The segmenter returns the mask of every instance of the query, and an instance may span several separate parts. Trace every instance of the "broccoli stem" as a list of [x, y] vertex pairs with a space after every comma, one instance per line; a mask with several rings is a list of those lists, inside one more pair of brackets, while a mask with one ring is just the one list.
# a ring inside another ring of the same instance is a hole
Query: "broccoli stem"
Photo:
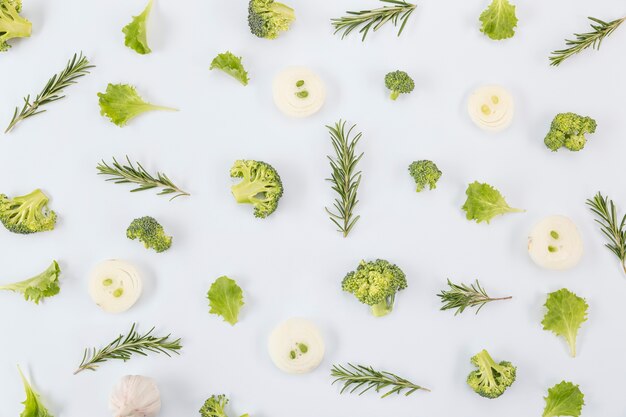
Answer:
[[295, 13], [294, 9], [284, 4], [277, 2], [273, 2], [270, 7], [271, 10], [280, 15], [291, 20], [295, 20]]
[[260, 185], [255, 182], [245, 181], [241, 181], [241, 182], [231, 187], [232, 193], [238, 203], [252, 203], [256, 201], [253, 197], [264, 191]]
[[371, 306], [371, 310], [373, 315], [376, 317], [382, 317], [387, 315], [392, 312], [393, 308], [393, 303], [389, 303], [388, 300], [383, 300], [383, 301], [377, 304]]
[[392, 90], [391, 95], [390, 93], [390, 97], [392, 100], [396, 100], [398, 97], [400, 93], [400, 92], [396, 90]]
[[[29, 21], [20, 17], [16, 10], [11, 6], [4, 6], [8, 8], [4, 13], [8, 14], [11, 17], [0, 20], [0, 31], [10, 35], [12, 37], [30, 37], [32, 30], [32, 23]], [[3, 13], [0, 8], [0, 18]]]

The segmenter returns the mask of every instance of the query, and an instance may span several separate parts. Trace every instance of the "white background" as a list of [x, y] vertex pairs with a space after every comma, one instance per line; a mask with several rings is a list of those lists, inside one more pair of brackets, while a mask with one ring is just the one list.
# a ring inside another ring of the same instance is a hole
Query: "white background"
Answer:
[[[16, 365], [22, 365], [55, 417], [106, 417], [109, 392], [125, 373], [154, 376], [162, 392], [163, 417], [193, 416], [210, 394], [227, 393], [233, 417], [248, 412], [255, 417], [381, 416], [410, 417], [524, 417], [541, 415], [547, 388], [565, 379], [579, 384], [585, 396], [584, 416], [624, 417], [625, 282], [616, 258], [609, 251], [584, 202], [598, 191], [608, 194], [626, 211], [622, 160], [626, 148], [624, 26], [605, 42], [600, 52], [588, 51], [556, 68], [548, 66], [549, 51], [563, 46], [564, 37], [587, 29], [586, 15], [613, 20], [626, 14], [624, 1], [554, 0], [516, 3], [520, 22], [514, 39], [493, 42], [478, 31], [478, 17], [488, 1], [421, 1], [400, 39], [389, 26], [366, 39], [333, 37], [329, 19], [350, 10], [377, 6], [377, 1], [290, 1], [299, 20], [275, 42], [256, 38], [248, 32], [245, 0], [156, 0], [150, 20], [151, 55], [140, 56], [124, 46], [121, 28], [143, 9], [145, 1], [25, 0], [23, 14], [33, 22], [33, 35], [0, 56], [0, 113], [4, 127], [22, 96], [36, 93], [75, 51], [83, 51], [98, 68], [67, 90], [67, 98], [46, 107], [48, 112], [28, 120], [2, 138], [0, 192], [18, 196], [39, 187], [49, 194], [59, 218], [55, 231], [22, 237], [0, 229], [2, 283], [34, 276], [57, 258], [63, 272], [61, 294], [36, 306], [11, 293], [0, 293], [0, 416], [18, 416], [24, 396]], [[357, 212], [363, 216], [347, 240], [335, 232], [323, 209], [335, 198], [325, 178], [330, 174], [326, 155], [333, 151], [325, 126], [344, 117], [365, 133], [361, 143], [363, 178]], [[276, 324], [292, 315], [312, 318], [323, 330], [327, 344], [326, 359], [314, 373], [298, 376], [284, 375], [273, 366], [266, 351], [266, 337]], [[579, 267], [567, 272], [544, 271], [532, 264], [525, 250], [527, 233], [535, 222], [552, 213], [570, 216], [579, 226], [587, 250]], [[386, 318], [375, 318], [354, 297], [341, 291], [341, 278], [361, 260], [379, 257], [395, 262], [407, 273], [409, 287], [398, 295], [394, 313]], [[144, 331], [156, 325], [156, 332], [183, 338], [181, 357], [152, 356], [104, 364], [97, 372], [72, 375], [86, 346], [104, 346], [136, 321]], [[88, 273], [97, 262], [111, 257], [132, 261], [143, 271], [145, 292], [136, 306], [121, 315], [108, 315], [93, 304], [87, 293]], [[237, 205], [230, 194], [229, 166], [240, 157], [270, 162], [284, 179], [285, 194], [276, 213], [264, 221], [253, 217], [251, 207]], [[321, 112], [305, 120], [289, 119], [277, 111], [271, 100], [271, 79], [288, 65], [306, 65], [318, 73], [327, 84], [328, 98]], [[352, 361], [395, 372], [433, 390], [408, 397], [340, 396], [328, 373], [332, 364]], [[162, 170], [193, 196], [171, 202], [149, 191], [130, 195], [128, 186], [107, 183], [95, 173], [98, 160], [127, 155], [151, 171]], [[565, 287], [588, 299], [589, 320], [579, 333], [578, 358], [570, 359], [565, 341], [541, 329], [546, 293]], [[516, 117], [510, 129], [497, 135], [483, 132], [471, 124], [464, 108], [470, 90], [487, 82], [505, 85], [515, 97]], [[134, 84], [146, 100], [182, 109], [177, 113], [150, 113], [120, 129], [99, 115], [96, 92], [104, 91], [108, 82]], [[484, 348], [518, 366], [518, 380], [500, 399], [481, 399], [465, 383], [471, 356]], [[582, 152], [549, 152], [542, 143], [553, 115], [567, 110], [596, 118], [599, 127]], [[476, 179], [498, 187], [511, 205], [528, 211], [494, 219], [490, 225], [468, 222], [461, 209], [466, 185]], [[479, 316], [440, 311], [436, 295], [450, 278], [458, 282], [480, 281], [492, 295], [513, 295], [513, 300], [484, 307]], [[237, 280], [244, 290], [246, 305], [235, 328], [208, 312], [206, 293], [212, 281], [224, 273]], [[124, 237], [132, 218], [154, 215], [175, 238], [170, 251], [159, 255]], [[415, 159], [433, 159], [444, 173], [435, 191], [416, 194], [406, 166]], [[245, 88], [224, 74], [208, 69], [212, 57], [228, 49], [241, 56], [252, 80]], [[384, 74], [395, 69], [407, 70], [416, 80], [415, 92], [392, 103], [384, 86]]]

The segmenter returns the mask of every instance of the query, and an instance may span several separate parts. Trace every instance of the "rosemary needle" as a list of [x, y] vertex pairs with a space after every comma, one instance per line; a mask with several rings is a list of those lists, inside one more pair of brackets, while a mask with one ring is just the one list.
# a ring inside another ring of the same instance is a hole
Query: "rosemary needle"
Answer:
[[398, 34], [400, 36], [409, 18], [416, 8], [415, 4], [408, 3], [403, 0], [381, 0], [379, 1], [392, 5], [370, 10], [352, 11], [348, 11], [346, 16], [338, 18], [331, 19], [331, 23], [335, 28], [335, 34], [343, 31], [342, 36], [342, 40], [354, 30], [360, 27], [359, 31], [362, 35], [363, 42], [370, 30], [376, 31], [386, 23], [391, 21], [395, 27], [400, 22]]
[[371, 367], [360, 365], [354, 365], [348, 362], [347, 366], [339, 365], [333, 365], [331, 372], [331, 376], [335, 378], [332, 384], [339, 382], [343, 384], [340, 393], [345, 392], [363, 394], [371, 389], [377, 392], [387, 390], [387, 392], [383, 393], [381, 399], [394, 394], [403, 394], [407, 396], [419, 390], [430, 391], [429, 389], [422, 387], [392, 373], [384, 371], [379, 371], [375, 370]]
[[588, 199], [586, 203], [590, 209], [596, 216], [595, 220], [600, 226], [602, 232], [609, 242], [604, 245], [617, 256], [621, 263], [622, 269], [626, 274], [626, 215], [619, 220], [614, 202], [607, 197], [603, 197], [599, 191], [592, 199]]
[[436, 294], [444, 304], [440, 310], [456, 309], [455, 315], [463, 313], [466, 308], [471, 307], [478, 307], [476, 314], [488, 303], [494, 301], [511, 299], [511, 296], [506, 297], [494, 298], [490, 297], [476, 279], [475, 284], [468, 285], [466, 284], [454, 284], [448, 278], [447, 282], [450, 289], [448, 290], [442, 290], [440, 294]]

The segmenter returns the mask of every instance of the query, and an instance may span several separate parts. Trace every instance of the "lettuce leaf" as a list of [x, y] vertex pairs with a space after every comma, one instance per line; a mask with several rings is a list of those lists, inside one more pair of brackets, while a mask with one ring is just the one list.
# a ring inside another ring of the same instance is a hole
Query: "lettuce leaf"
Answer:
[[131, 22], [121, 30], [125, 35], [125, 45], [142, 55], [151, 53], [151, 50], [148, 45], [147, 40], [147, 19], [152, 7], [152, 0], [150, 0], [143, 12], [139, 16], [134, 16]]
[[571, 357], [576, 357], [576, 340], [578, 331], [583, 323], [587, 320], [587, 315], [588, 305], [584, 299], [564, 288], [555, 292], [549, 293], [545, 305], [547, 311], [542, 322], [543, 328], [545, 330], [551, 331], [558, 336], [561, 336], [565, 338], [570, 348]]
[[20, 417], [53, 417], [49, 412], [44, 406], [41, 401], [39, 394], [34, 390], [25, 377], [22, 372], [20, 368], [18, 367], [19, 372], [21, 376], [26, 394], [26, 400], [21, 404], [24, 404], [24, 409], [20, 415]]
[[474, 220], [478, 223], [484, 221], [488, 223], [495, 216], [513, 212], [523, 212], [524, 210], [510, 207], [498, 190], [488, 184], [476, 182], [469, 184], [466, 192], [467, 198], [462, 208], [466, 213], [467, 220]]
[[248, 84], [249, 80], [248, 74], [244, 68], [241, 61], [242, 58], [236, 56], [227, 50], [225, 53], [218, 54], [213, 60], [210, 66], [210, 70], [217, 69], [221, 70], [236, 79], [245, 86]]
[[41, 299], [54, 296], [60, 292], [59, 281], [60, 269], [57, 262], [53, 261], [51, 265], [43, 272], [32, 278], [22, 281], [6, 285], [0, 286], [0, 290], [7, 290], [22, 293], [26, 301], [32, 301], [37, 305]]
[[493, 0], [489, 7], [481, 14], [479, 19], [482, 24], [480, 30], [491, 39], [496, 40], [501, 40], [513, 37], [515, 33], [514, 29], [517, 25], [518, 20], [516, 16], [515, 9], [516, 7], [507, 0]]
[[155, 105], [145, 102], [138, 94], [133, 86], [124, 84], [108, 84], [107, 88], [105, 93], [98, 93], [101, 115], [108, 117], [116, 125], [122, 127], [126, 125], [128, 121], [136, 117], [145, 112], [156, 110], [177, 111], [177, 109]]
[[548, 396], [544, 397], [546, 404], [542, 417], [558, 417], [562, 416], [577, 417], [581, 415], [582, 408], [584, 405], [584, 396], [578, 386], [570, 382], [563, 381], [548, 390]]
[[242, 289], [237, 285], [236, 281], [224, 276], [217, 279], [211, 286], [208, 292], [208, 296], [210, 308], [210, 313], [222, 316], [223, 320], [234, 326], [238, 321], [238, 315], [241, 307], [244, 305]]

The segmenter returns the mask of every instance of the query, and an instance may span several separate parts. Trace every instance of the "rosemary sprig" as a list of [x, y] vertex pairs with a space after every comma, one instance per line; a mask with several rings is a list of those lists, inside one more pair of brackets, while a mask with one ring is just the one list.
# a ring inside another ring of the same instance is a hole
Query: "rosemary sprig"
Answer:
[[49, 80], [41, 92], [36, 96], [35, 100], [31, 101], [31, 95], [24, 97], [24, 104], [22, 108], [16, 107], [13, 117], [5, 132], [6, 134], [13, 129], [17, 124], [23, 120], [46, 111], [46, 110], [39, 107], [61, 99], [65, 97], [63, 93], [64, 88], [76, 83], [77, 79], [89, 73], [89, 69], [94, 68], [94, 66], [89, 64], [88, 59], [81, 53], [78, 57], [75, 53], [73, 58], [69, 60], [65, 68], [59, 73], [54, 75]]
[[362, 35], [363, 42], [370, 30], [376, 31], [390, 20], [396, 27], [400, 21], [398, 36], [400, 36], [409, 18], [417, 6], [402, 0], [380, 0], [381, 2], [390, 4], [393, 6], [386, 6], [370, 10], [352, 11], [347, 11], [347, 16], [331, 19], [331, 23], [335, 28], [334, 34], [343, 31], [342, 36], [342, 40], [354, 30], [361, 27], [359, 31]]
[[597, 217], [595, 220], [600, 226], [602, 233], [608, 238], [609, 242], [604, 245], [617, 256], [621, 263], [624, 273], [626, 273], [626, 215], [620, 220], [618, 219], [617, 212], [614, 202], [607, 197], [603, 197], [599, 191], [593, 199], [589, 199], [585, 202]]
[[574, 33], [575, 39], [566, 39], [566, 45], [568, 48], [553, 51], [550, 57], [550, 65], [556, 66], [560, 65], [563, 61], [574, 55], [579, 53], [588, 48], [599, 49], [603, 40], [610, 35], [626, 20], [626, 15], [625, 17], [608, 22], [592, 17], [587, 17], [591, 22], [592, 31], [584, 33]]
[[333, 212], [326, 207], [326, 211], [329, 215], [330, 220], [337, 226], [339, 230], [346, 238], [361, 216], [354, 216], [354, 209], [358, 203], [357, 194], [361, 179], [361, 172], [355, 169], [363, 154], [356, 155], [356, 147], [363, 134], [358, 132], [354, 137], [350, 138], [352, 130], [357, 126], [353, 125], [346, 133], [345, 128], [345, 122], [339, 121], [334, 126], [326, 126], [329, 130], [333, 147], [335, 151], [335, 157], [328, 156], [332, 170], [331, 177], [326, 180], [332, 182], [332, 189], [340, 196], [333, 202], [336, 212]]
[[440, 310], [456, 309], [455, 315], [462, 313], [466, 308], [479, 306], [475, 313], [478, 314], [482, 307], [489, 302], [500, 300], [512, 299], [512, 296], [496, 298], [489, 297], [485, 290], [476, 279], [475, 284], [468, 285], [464, 284], [454, 284], [448, 278], [447, 282], [450, 290], [442, 290], [440, 294], [436, 294], [444, 304]]
[[136, 330], [135, 322], [126, 336], [121, 335], [108, 345], [102, 349], [92, 348], [86, 348], [82, 360], [74, 375], [86, 370], [95, 371], [100, 364], [108, 360], [117, 359], [121, 360], [125, 362], [131, 358], [133, 354], [137, 354], [145, 356], [150, 352], [157, 353], [162, 353], [171, 356], [170, 352], [178, 354], [181, 348], [180, 339], [172, 340], [169, 339], [170, 335], [163, 337], [156, 337], [151, 335], [154, 327], [144, 335], [140, 335]]
[[164, 173], [157, 172], [156, 178], [147, 172], [140, 163], [136, 163], [136, 167], [126, 155], [127, 165], [122, 165], [113, 157], [113, 163], [110, 165], [103, 161], [97, 165], [98, 174], [111, 176], [111, 178], [107, 178], [106, 181], [112, 181], [117, 184], [130, 183], [138, 185], [138, 187], [131, 190], [131, 192], [136, 192], [156, 188], [163, 188], [157, 195], [162, 195], [175, 194], [169, 201], [181, 196], [190, 196], [190, 194], [176, 186]]
[[359, 365], [355, 365], [348, 363], [347, 366], [339, 365], [333, 365], [331, 372], [331, 376], [335, 378], [332, 384], [339, 382], [343, 384], [340, 394], [345, 392], [363, 394], [373, 388], [377, 392], [387, 390], [380, 398], [384, 398], [393, 394], [399, 394], [404, 393], [405, 397], [419, 390], [430, 391], [429, 389], [422, 387], [396, 375], [385, 371], [377, 371], [370, 367]]

